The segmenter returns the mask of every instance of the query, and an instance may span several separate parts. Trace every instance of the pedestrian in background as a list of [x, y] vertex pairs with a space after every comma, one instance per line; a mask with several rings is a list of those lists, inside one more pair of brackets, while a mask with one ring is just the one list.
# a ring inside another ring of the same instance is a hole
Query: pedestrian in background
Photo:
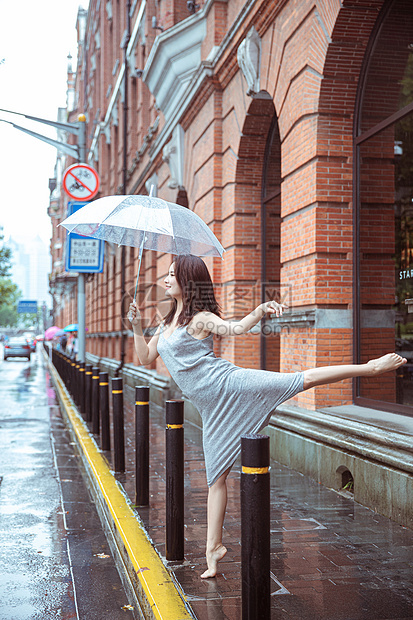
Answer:
[[217, 570], [217, 564], [228, 552], [222, 543], [222, 533], [227, 501], [226, 479], [240, 451], [240, 440], [242, 435], [260, 432], [267, 425], [275, 408], [303, 390], [357, 376], [376, 376], [396, 369], [407, 361], [393, 352], [364, 364], [320, 367], [293, 373], [281, 373], [241, 368], [213, 354], [213, 335], [232, 336], [246, 333], [266, 315], [281, 316], [286, 306], [275, 301], [264, 302], [241, 320], [231, 322], [222, 320], [207, 267], [200, 257], [186, 255], [175, 258], [165, 279], [166, 294], [172, 301], [171, 308], [147, 344], [143, 334], [140, 313], [135, 302], [130, 304], [128, 316], [133, 328], [135, 348], [141, 365], [149, 365], [160, 355], [172, 377], [184, 395], [197, 407], [203, 421], [203, 443], [208, 487], [207, 536], [206, 553], [207, 569], [200, 577], [205, 578], [215, 577]]
[[61, 336], [60, 341], [61, 350], [64, 352], [66, 351], [67, 341], [67, 337], [66, 333], [65, 333]]
[[73, 335], [72, 340], [71, 353], [71, 357], [75, 360], [77, 360], [78, 350], [78, 337], [77, 332], [74, 332]]

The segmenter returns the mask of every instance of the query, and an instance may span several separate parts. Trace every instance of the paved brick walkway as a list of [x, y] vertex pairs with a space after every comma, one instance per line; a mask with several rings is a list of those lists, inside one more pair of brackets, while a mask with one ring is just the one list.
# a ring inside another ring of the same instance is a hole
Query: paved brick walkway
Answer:
[[[271, 533], [272, 619], [385, 620], [413, 619], [413, 532], [357, 504], [353, 500], [321, 486], [310, 479], [273, 461], [271, 467]], [[205, 568], [206, 512], [207, 492], [200, 429], [186, 422], [185, 427], [185, 502], [185, 521], [186, 525], [185, 560], [182, 564], [169, 564], [199, 620], [238, 620], [241, 616], [241, 568], [239, 482], [239, 462], [228, 479], [228, 511], [225, 523], [224, 543], [228, 549], [227, 559], [219, 564], [220, 572], [215, 579], [203, 581], [199, 577]], [[151, 506], [138, 511], [159, 553], [164, 556], [165, 542], [165, 472], [164, 445], [165, 427], [163, 410], [153, 405], [151, 409], [150, 480]], [[125, 387], [126, 474], [119, 477], [133, 502], [134, 498], [134, 427], [132, 406], [126, 404], [133, 401], [133, 391]]]

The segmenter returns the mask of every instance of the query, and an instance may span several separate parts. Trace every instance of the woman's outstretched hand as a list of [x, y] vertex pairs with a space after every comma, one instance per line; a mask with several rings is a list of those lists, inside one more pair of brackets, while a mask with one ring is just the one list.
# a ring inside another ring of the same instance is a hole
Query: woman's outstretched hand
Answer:
[[139, 309], [137, 308], [136, 301], [134, 301], [130, 304], [128, 312], [127, 317], [133, 326], [139, 324], [141, 320], [141, 315]]
[[286, 309], [289, 307], [285, 304], [279, 303], [273, 300], [269, 301], [262, 304], [262, 308], [265, 314], [270, 314], [274, 315], [274, 313], [276, 317], [280, 317], [283, 313], [284, 309]]

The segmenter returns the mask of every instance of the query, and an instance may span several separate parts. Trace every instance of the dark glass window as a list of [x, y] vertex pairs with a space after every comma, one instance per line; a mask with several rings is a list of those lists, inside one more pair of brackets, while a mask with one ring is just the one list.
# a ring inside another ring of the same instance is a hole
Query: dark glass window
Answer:
[[373, 379], [360, 379], [357, 384], [357, 398], [389, 403], [389, 408], [408, 413], [413, 412], [413, 288], [413, 24], [413, 4], [406, 0], [395, 0], [385, 5], [370, 46], [370, 54], [365, 63], [364, 83], [361, 87], [362, 96], [358, 113], [359, 129], [355, 138], [357, 167], [356, 176], [356, 204], [358, 219], [356, 247], [358, 259], [357, 322], [357, 344], [359, 361], [364, 361], [394, 350], [408, 359], [408, 364], [397, 372]]

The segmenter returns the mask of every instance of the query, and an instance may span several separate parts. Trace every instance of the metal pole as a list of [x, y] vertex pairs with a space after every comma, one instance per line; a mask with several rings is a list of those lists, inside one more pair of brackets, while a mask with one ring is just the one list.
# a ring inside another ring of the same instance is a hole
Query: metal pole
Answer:
[[85, 413], [85, 420], [90, 422], [92, 418], [91, 412], [92, 400], [92, 364], [86, 364], [85, 367], [85, 409], [84, 407]]
[[[85, 313], [85, 274], [79, 272], [78, 279], [78, 354], [80, 362], [85, 362], [85, 355], [86, 349], [85, 345], [86, 337], [85, 333], [86, 328]], [[86, 118], [84, 114], [80, 114], [78, 117], [78, 126], [79, 130], [78, 137], [78, 144], [79, 162], [86, 162]]]
[[270, 581], [270, 484], [269, 461], [269, 437], [261, 435], [251, 435], [241, 436], [241, 461], [242, 465], [241, 482], [241, 562], [242, 584], [242, 620], [270, 620], [271, 612]]
[[112, 394], [113, 416], [114, 448], [114, 466], [115, 472], [123, 473], [125, 470], [125, 457], [124, 434], [124, 421], [123, 398], [123, 382], [122, 378], [117, 377], [112, 379]]
[[107, 372], [101, 372], [99, 375], [99, 406], [101, 422], [101, 449], [104, 451], [110, 451], [111, 448], [110, 435], [109, 401], [109, 381]]
[[184, 402], [180, 400], [168, 400], [166, 404], [166, 431], [165, 435], [166, 445], [166, 560], [184, 560], [184, 431], [183, 427], [184, 417]]
[[92, 429], [92, 434], [99, 434], [100, 421], [99, 418], [99, 367], [92, 367], [92, 402], [91, 407]]
[[145, 386], [136, 386], [135, 389], [135, 492], [135, 506], [149, 506], [149, 391], [149, 387]]
[[78, 357], [81, 362], [85, 362], [85, 274], [79, 272], [78, 277], [78, 343]]

